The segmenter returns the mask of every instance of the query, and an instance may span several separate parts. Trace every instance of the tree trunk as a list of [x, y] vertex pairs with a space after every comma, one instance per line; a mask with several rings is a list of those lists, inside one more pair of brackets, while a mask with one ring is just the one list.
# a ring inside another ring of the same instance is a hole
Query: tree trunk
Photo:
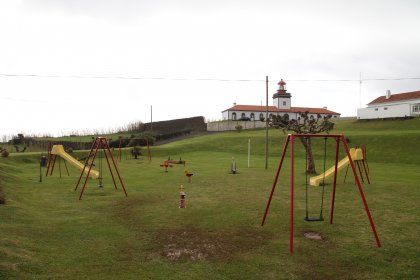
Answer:
[[299, 137], [307, 153], [307, 170], [306, 170], [308, 174], [316, 174], [315, 164], [312, 151], [311, 142], [311, 138], [306, 139], [302, 137]]

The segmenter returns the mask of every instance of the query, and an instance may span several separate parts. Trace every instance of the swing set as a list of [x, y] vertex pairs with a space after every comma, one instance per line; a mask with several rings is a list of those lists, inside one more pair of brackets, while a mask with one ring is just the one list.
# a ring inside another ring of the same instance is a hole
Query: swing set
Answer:
[[147, 152], [147, 158], [150, 164], [151, 160], [151, 158], [150, 147], [148, 138], [133, 138], [121, 137], [119, 143], [118, 152], [116, 160], [116, 162], [121, 162], [122, 156], [122, 147], [124, 142], [128, 140], [141, 140], [146, 142]]
[[88, 171], [87, 171], [82, 189], [79, 198], [80, 201], [84, 193], [87, 181], [92, 170], [93, 165], [98, 152], [100, 150], [99, 157], [99, 177], [98, 175], [99, 182], [98, 186], [102, 188], [102, 176], [103, 172], [102, 163], [102, 154], [104, 155], [112, 178], [115, 189], [117, 190], [117, 186], [111, 166], [110, 159], [113, 165], [113, 166], [125, 195], [127, 197], [127, 193], [122, 180], [115, 161], [112, 153], [110, 149], [109, 144], [106, 138], [102, 137], [96, 137], [92, 144], [92, 146], [89, 153], [88, 158], [92, 158], [91, 162], [85, 161], [85, 163], [78, 180], [76, 186], [74, 190], [76, 191], [84, 174], [87, 167], [88, 167]]
[[282, 154], [273, 184], [271, 192], [268, 199], [264, 215], [262, 221], [261, 226], [264, 225], [279, 176], [287, 150], [289, 143], [291, 147], [290, 150], [290, 226], [289, 249], [290, 253], [293, 253], [294, 223], [294, 149], [295, 151], [294, 145], [296, 138], [304, 138], [306, 145], [311, 138], [324, 138], [324, 173], [322, 185], [321, 207], [319, 216], [309, 217], [308, 202], [308, 174], [307, 170], [308, 166], [308, 144], [306, 147], [306, 162], [305, 191], [306, 199], [305, 203], [306, 211], [304, 220], [309, 222], [324, 221], [323, 213], [324, 199], [325, 176], [327, 141], [328, 138], [334, 138], [336, 142], [334, 173], [331, 208], [330, 213], [330, 225], [333, 221], [334, 206], [335, 198], [338, 167], [338, 161], [340, 141], [343, 145], [349, 161], [349, 166], [351, 167], [361, 198], [363, 202], [365, 211], [367, 216], [374, 236], [376, 241], [377, 247], [382, 247], [366, 200], [362, 188], [359, 178], [356, 171], [355, 163], [354, 163], [345, 138], [343, 134], [289, 134], [285, 141]]

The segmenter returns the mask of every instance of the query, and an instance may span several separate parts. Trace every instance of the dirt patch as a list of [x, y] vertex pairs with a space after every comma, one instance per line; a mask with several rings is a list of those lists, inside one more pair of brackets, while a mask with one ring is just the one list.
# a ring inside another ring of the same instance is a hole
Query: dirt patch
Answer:
[[309, 239], [319, 241], [323, 241], [324, 239], [324, 238], [321, 234], [321, 233], [314, 231], [307, 231], [303, 233], [304, 237], [308, 238]]
[[268, 240], [272, 238], [269, 234], [255, 229], [247, 229], [240, 231], [225, 231], [219, 232], [209, 231], [205, 231], [188, 226], [185, 229], [163, 230], [159, 233], [157, 238], [160, 249], [159, 254], [172, 261], [176, 261], [189, 260], [193, 261], [218, 260], [229, 260], [237, 253], [245, 252], [259, 247], [265, 244]]
[[[128, 219], [133, 216], [136, 212], [139, 206], [143, 206], [142, 205], [154, 203], [159, 201], [158, 198], [154, 197], [136, 196], [128, 196], [111, 204], [112, 212], [115, 216], [125, 219]], [[108, 206], [106, 206], [107, 208], [106, 212], [107, 211], [109, 211]]]

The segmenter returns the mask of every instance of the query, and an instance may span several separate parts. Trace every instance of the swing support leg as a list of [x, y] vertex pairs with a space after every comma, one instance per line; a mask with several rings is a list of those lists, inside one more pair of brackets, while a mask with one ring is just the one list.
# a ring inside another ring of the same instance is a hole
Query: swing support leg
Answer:
[[[339, 150], [339, 146], [340, 140], [337, 136], [337, 138], [335, 138], [336, 142], [336, 149], [335, 160], [334, 175], [333, 186], [331, 211], [330, 212], [330, 224], [334, 223], [333, 222], [333, 218], [335, 199], [336, 188], [337, 176], [338, 164]], [[347, 172], [346, 173], [347, 175]]]
[[359, 190], [360, 195], [362, 199], [366, 213], [368, 217], [372, 231], [374, 235], [376, 241], [377, 247], [381, 247], [381, 244], [378, 236], [376, 230], [370, 211], [368, 206], [362, 189], [361, 184], [357, 175], [356, 169], [351, 157], [346, 140], [345, 139], [343, 134], [341, 137], [341, 141], [342, 141], [348, 157], [350, 158], [349, 162], [351, 166], [355, 179], [357, 185]]
[[319, 134], [289, 134], [285, 142], [281, 158], [269, 198], [266, 207], [261, 226], [265, 225], [264, 224], [278, 179], [287, 149], [288, 143], [291, 142], [290, 161], [290, 228], [289, 247], [289, 251], [292, 255], [293, 251], [294, 217], [294, 142], [297, 137], [334, 137], [336, 141], [336, 145], [335, 164], [334, 169], [335, 169], [332, 199], [332, 203], [330, 215], [330, 224], [332, 224], [333, 220], [337, 176], [338, 166], [339, 146], [341, 141], [343, 143], [344, 149], [349, 159], [349, 166], [351, 167], [355, 180], [357, 186], [373, 233], [376, 241], [377, 247], [381, 247], [381, 244], [365, 197], [361, 185], [357, 172], [355, 164], [352, 159], [346, 140], [343, 134], [328, 135], [328, 134], [323, 135]]
[[283, 150], [281, 158], [276, 174], [273, 184], [271, 192], [267, 203], [264, 215], [262, 221], [261, 226], [263, 226], [265, 222], [268, 212], [275, 189], [278, 179], [282, 166], [286, 151], [290, 140], [290, 136], [288, 134], [286, 141], [285, 141]]
[[368, 173], [365, 162], [365, 159], [363, 159], [362, 162], [364, 169], [365, 173], [368, 183], [369, 185], [370, 183], [370, 181]]
[[291, 158], [290, 165], [291, 163], [290, 180], [290, 234], [289, 247], [289, 251], [292, 255], [293, 251], [293, 240], [294, 220], [294, 141], [295, 139], [293, 135], [291, 137], [291, 155], [290, 153]]

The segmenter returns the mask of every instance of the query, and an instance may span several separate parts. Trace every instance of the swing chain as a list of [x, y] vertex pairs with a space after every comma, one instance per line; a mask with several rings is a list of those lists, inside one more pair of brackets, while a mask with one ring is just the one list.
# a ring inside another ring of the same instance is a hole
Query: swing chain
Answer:
[[321, 204], [320, 213], [319, 217], [309, 217], [308, 202], [308, 151], [309, 141], [308, 137], [304, 137], [306, 144], [306, 162], [305, 167], [306, 165], [305, 174], [305, 187], [306, 197], [305, 195], [306, 212], [305, 221], [324, 221], [323, 214], [324, 195], [325, 191], [325, 179], [326, 163], [326, 159], [327, 141], [328, 137], [324, 137], [324, 153], [323, 172], [322, 191], [321, 200]]

